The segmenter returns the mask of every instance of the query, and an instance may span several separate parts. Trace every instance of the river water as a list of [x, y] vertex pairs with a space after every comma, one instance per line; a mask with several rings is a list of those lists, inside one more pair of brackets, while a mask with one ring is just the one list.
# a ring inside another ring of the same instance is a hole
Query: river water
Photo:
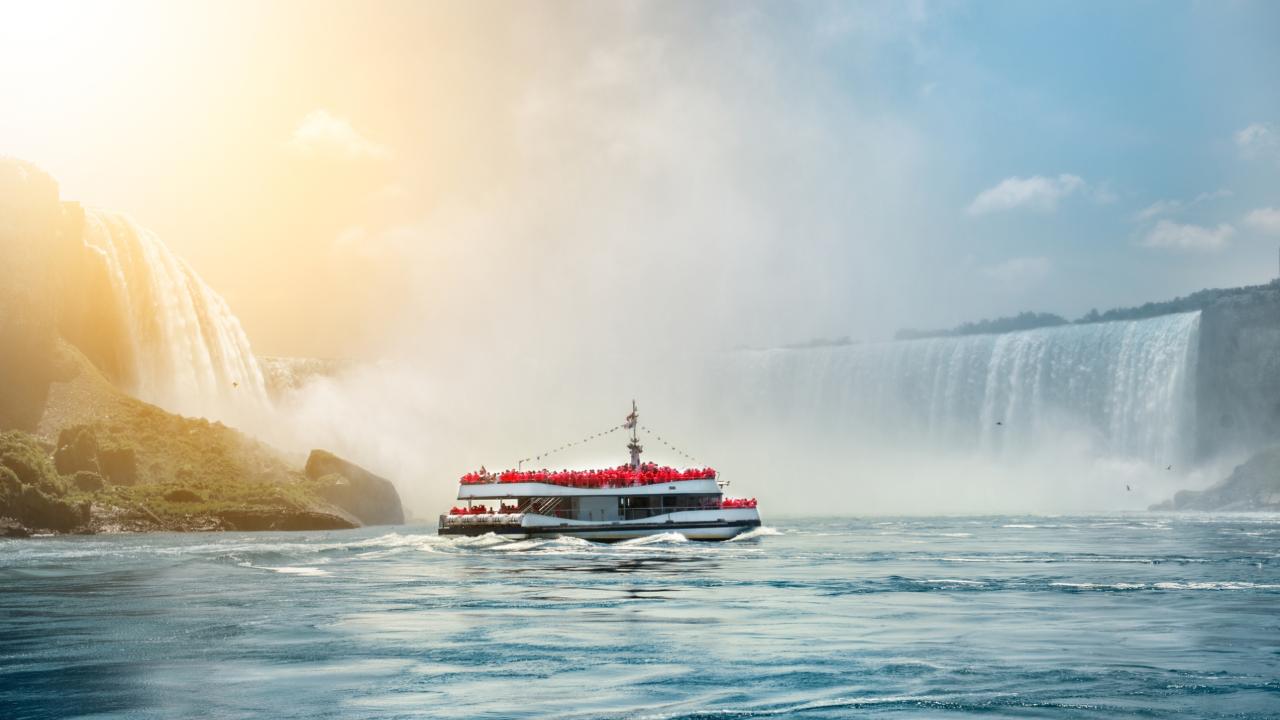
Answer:
[[572, 540], [441, 539], [427, 525], [321, 533], [101, 536], [0, 541], [0, 718], [213, 718], [673, 718], [929, 716], [1092, 717], [1280, 717], [1280, 516], [1140, 516], [769, 519], [771, 526], [732, 543], [702, 544], [667, 535], [611, 546]]

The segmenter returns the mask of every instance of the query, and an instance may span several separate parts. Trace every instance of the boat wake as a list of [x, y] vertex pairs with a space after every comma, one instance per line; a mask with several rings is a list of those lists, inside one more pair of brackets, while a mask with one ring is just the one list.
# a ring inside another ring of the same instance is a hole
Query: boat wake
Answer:
[[783, 535], [782, 531], [775, 528], [765, 526], [761, 526], [742, 534], [729, 539], [728, 542], [737, 542], [755, 540], [764, 537]]
[[633, 539], [620, 542], [617, 546], [624, 547], [633, 547], [660, 544], [683, 543], [689, 542], [688, 538], [677, 532], [667, 532]]

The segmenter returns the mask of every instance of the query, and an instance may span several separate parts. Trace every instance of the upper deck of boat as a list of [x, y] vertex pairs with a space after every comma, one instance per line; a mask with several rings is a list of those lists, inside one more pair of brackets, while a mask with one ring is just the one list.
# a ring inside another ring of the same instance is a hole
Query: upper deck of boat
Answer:
[[677, 494], [721, 494], [720, 485], [713, 477], [700, 479], [672, 480], [659, 483], [624, 485], [604, 485], [593, 487], [580, 487], [544, 482], [521, 482], [499, 483], [460, 484], [457, 499], [462, 500], [493, 499], [531, 497], [638, 496]]

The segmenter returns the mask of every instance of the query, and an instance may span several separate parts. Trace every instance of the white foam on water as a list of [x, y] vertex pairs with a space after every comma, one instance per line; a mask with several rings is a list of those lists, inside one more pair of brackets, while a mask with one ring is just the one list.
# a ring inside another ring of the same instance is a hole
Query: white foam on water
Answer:
[[1248, 582], [1161, 582], [1153, 584], [1155, 588], [1163, 590], [1229, 590], [1280, 589], [1280, 584], [1259, 584]]
[[284, 566], [280, 567], [264, 566], [255, 565], [248, 562], [240, 562], [238, 566], [260, 570], [264, 570], [278, 573], [303, 576], [326, 576], [331, 574], [326, 571], [315, 567], [293, 566]]
[[1107, 584], [1083, 582], [1079, 583], [1063, 582], [1051, 582], [1050, 587], [1061, 587], [1085, 590], [1137, 590], [1147, 588], [1147, 584], [1143, 583], [1129, 583], [1123, 582]]
[[1010, 555], [1006, 556], [970, 557], [943, 557], [938, 559], [943, 562], [972, 563], [1005, 562], [1055, 562], [1054, 558], [1043, 556]]
[[618, 543], [618, 547], [632, 547], [658, 544], [677, 543], [685, 543], [689, 542], [688, 538], [681, 534], [676, 532], [667, 532], [626, 540]]
[[547, 540], [543, 539], [527, 539], [518, 541], [503, 545], [492, 546], [492, 550], [506, 552], [521, 552], [538, 549], [547, 545]]
[[448, 543], [456, 547], [465, 548], [486, 548], [511, 542], [513, 541], [491, 532], [478, 536], [460, 536], [448, 539]]
[[783, 531], [771, 527], [761, 526], [729, 539], [728, 542], [733, 542], [757, 539], [757, 538], [782, 535]]
[[922, 584], [939, 584], [958, 585], [979, 586], [986, 585], [988, 582], [953, 578], [944, 578], [942, 579], [929, 579], [911, 580], [911, 582]]

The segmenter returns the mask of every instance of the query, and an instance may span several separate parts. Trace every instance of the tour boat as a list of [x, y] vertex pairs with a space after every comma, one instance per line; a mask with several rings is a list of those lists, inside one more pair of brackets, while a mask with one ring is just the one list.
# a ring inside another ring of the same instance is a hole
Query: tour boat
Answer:
[[630, 430], [630, 463], [618, 467], [590, 470], [509, 470], [493, 473], [482, 469], [462, 476], [457, 497], [466, 504], [439, 516], [440, 535], [476, 536], [490, 533], [516, 538], [570, 536], [595, 541], [611, 542], [664, 533], [678, 533], [691, 540], [727, 540], [761, 525], [755, 499], [728, 499], [722, 491], [729, 484], [710, 468], [674, 469], [640, 461], [642, 449], [637, 436], [638, 412], [634, 403], [625, 423], [593, 437], [621, 429]]

